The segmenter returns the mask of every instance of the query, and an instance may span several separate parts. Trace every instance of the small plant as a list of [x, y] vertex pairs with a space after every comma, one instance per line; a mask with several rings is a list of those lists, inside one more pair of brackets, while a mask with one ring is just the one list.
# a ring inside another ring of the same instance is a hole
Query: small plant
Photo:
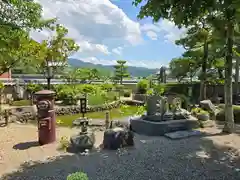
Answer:
[[57, 126], [58, 125], [64, 124], [63, 123], [59, 118], [56, 122]]
[[77, 172], [73, 173], [67, 176], [67, 180], [89, 180], [89, 179], [86, 173], [80, 172]]
[[150, 96], [154, 94], [154, 90], [152, 89], [148, 89], [147, 91], [147, 95], [151, 95]]
[[164, 84], [157, 84], [159, 85], [155, 85], [154, 88], [154, 92], [159, 95], [163, 95], [164, 91], [165, 93], [166, 88]]
[[197, 114], [208, 115], [209, 115], [209, 112], [204, 110], [202, 110]]
[[143, 115], [144, 114], [146, 110], [146, 106], [138, 106], [137, 111], [135, 114], [136, 115]]
[[137, 89], [139, 94], [145, 94], [146, 93], [149, 86], [149, 84], [148, 80], [144, 79], [142, 80], [140, 80], [137, 85]]
[[124, 114], [128, 111], [129, 107], [129, 105], [121, 105], [120, 107], [120, 111], [123, 115]]
[[66, 151], [69, 146], [69, 142], [68, 137], [64, 136], [62, 137], [61, 137], [60, 141], [60, 145], [59, 150], [63, 150]]
[[199, 113], [201, 113], [199, 112], [203, 109], [199, 108], [193, 108], [191, 111], [191, 112], [193, 115], [197, 115]]
[[124, 90], [123, 95], [125, 97], [130, 97], [131, 96], [131, 92], [128, 90]]

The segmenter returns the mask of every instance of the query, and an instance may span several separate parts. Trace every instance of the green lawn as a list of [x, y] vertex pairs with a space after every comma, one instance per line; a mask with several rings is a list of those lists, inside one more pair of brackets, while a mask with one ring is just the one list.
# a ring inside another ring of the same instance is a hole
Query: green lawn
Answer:
[[[96, 95], [88, 95], [87, 100], [88, 98], [88, 105], [92, 106], [95, 105], [100, 105], [105, 103], [105, 101], [104, 97], [99, 94], [94, 94]], [[107, 94], [109, 103], [110, 102], [112, 102], [116, 100], [117, 96], [118, 95], [114, 92], [110, 92], [108, 93]]]
[[[137, 112], [137, 106], [129, 106], [128, 108], [124, 110], [124, 113], [121, 113], [120, 109], [114, 109], [110, 110], [110, 118], [113, 119], [119, 118], [121, 117], [125, 117], [133, 115]], [[64, 126], [71, 126], [73, 121], [78, 118], [82, 116], [82, 114], [76, 114], [72, 115], [69, 115], [57, 116], [57, 122], [60, 122], [59, 125]], [[105, 111], [101, 111], [103, 112], [95, 112], [87, 113], [85, 116], [92, 119], [105, 119]]]

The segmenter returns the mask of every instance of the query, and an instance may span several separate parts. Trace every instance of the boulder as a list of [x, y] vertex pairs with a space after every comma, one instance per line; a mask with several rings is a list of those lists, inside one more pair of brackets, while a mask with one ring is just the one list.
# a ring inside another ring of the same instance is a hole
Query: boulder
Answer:
[[110, 122], [110, 128], [114, 128], [119, 127], [126, 129], [129, 129], [130, 127], [130, 122], [129, 118], [123, 118], [119, 120], [114, 120]]
[[215, 114], [216, 114], [216, 108], [212, 102], [210, 101], [212, 100], [202, 100], [204, 101], [200, 101], [200, 107], [205, 110], [207, 110], [207, 111], [212, 113]]
[[112, 129], [107, 129], [104, 133], [103, 145], [104, 149], [116, 150], [116, 149], [128, 146], [133, 146], [134, 144], [134, 136], [133, 132], [129, 130], [124, 128], [117, 127]]
[[71, 142], [70, 146], [73, 151], [82, 152], [86, 150], [87, 149], [92, 149], [95, 143], [95, 136], [93, 132], [88, 132], [86, 133], [80, 133], [71, 137], [70, 140], [70, 144]]

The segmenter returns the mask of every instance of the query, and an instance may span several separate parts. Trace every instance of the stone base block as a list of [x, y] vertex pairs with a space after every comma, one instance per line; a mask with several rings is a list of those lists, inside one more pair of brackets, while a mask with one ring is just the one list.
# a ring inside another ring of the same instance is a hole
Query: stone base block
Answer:
[[130, 122], [131, 130], [137, 133], [146, 135], [151, 136], [162, 136], [166, 133], [178, 131], [189, 130], [197, 128], [199, 128], [199, 123], [196, 118], [192, 117], [188, 118], [190, 119], [177, 120], [163, 121], [157, 122], [145, 120], [141, 119], [143, 118], [135, 119], [131, 119]]

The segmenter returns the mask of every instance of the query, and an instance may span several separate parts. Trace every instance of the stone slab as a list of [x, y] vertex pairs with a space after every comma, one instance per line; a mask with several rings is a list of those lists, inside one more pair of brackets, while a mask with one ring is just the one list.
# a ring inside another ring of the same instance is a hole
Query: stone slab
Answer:
[[156, 122], [142, 119], [143, 118], [138, 118], [140, 119], [130, 119], [130, 123], [131, 129], [135, 132], [139, 134], [143, 134], [149, 136], [162, 136], [167, 133], [179, 131], [191, 130], [194, 129], [199, 128], [199, 123], [195, 118], [187, 119], [189, 120], [184, 119], [180, 120], [173, 120]]
[[188, 130], [186, 131], [178, 131], [164, 134], [164, 136], [169, 138], [172, 139], [181, 139], [190, 137], [195, 136], [199, 136], [203, 134], [201, 131], [195, 130]]

